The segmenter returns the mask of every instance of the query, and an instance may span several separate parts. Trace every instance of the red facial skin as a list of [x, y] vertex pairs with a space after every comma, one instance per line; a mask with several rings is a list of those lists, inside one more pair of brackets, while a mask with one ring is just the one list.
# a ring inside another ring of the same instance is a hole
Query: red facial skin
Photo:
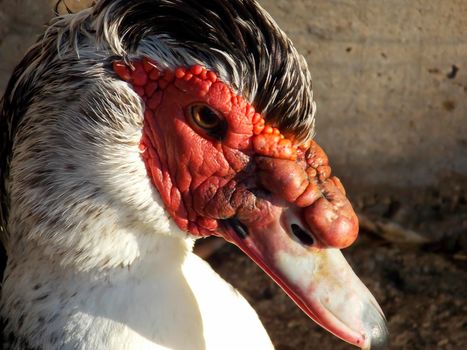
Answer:
[[[200, 66], [178, 68], [174, 71], [160, 71], [154, 61], [145, 58], [133, 62], [131, 67], [120, 61], [113, 62], [113, 69], [120, 79], [128, 82], [145, 103], [143, 135], [140, 148], [149, 176], [160, 194], [168, 212], [180, 228], [196, 236], [220, 235], [240, 248], [280, 285], [306, 314], [337, 336], [357, 346], [368, 348], [373, 339], [383, 338], [385, 333], [373, 331], [384, 328], [384, 321], [373, 298], [335, 249], [349, 246], [356, 238], [358, 231], [358, 220], [346, 196], [342, 185], [336, 177], [330, 177], [331, 170], [324, 152], [313, 140], [301, 145], [283, 136], [278, 129], [266, 124], [265, 119], [241, 97], [237, 95], [213, 73]], [[210, 109], [223, 126], [221, 135], [213, 135], [210, 128], [196, 119], [193, 106], [201, 105]], [[348, 305], [342, 300], [354, 300]], [[302, 236], [312, 235], [312, 240]]]
[[[218, 235], [220, 230], [218, 219], [226, 219], [235, 216], [245, 222], [253, 220], [265, 220], [270, 215], [268, 205], [270, 199], [257, 197], [250, 188], [260, 187], [273, 193], [274, 197], [298, 208], [309, 229], [321, 245], [339, 248], [347, 247], [356, 239], [358, 231], [358, 220], [338, 179], [330, 176], [331, 170], [324, 152], [313, 140], [303, 145], [298, 145], [283, 136], [278, 129], [265, 124], [265, 120], [242, 97], [237, 95], [213, 73], [200, 66], [194, 66], [189, 69], [181, 67], [174, 72], [158, 70], [156, 63], [145, 58], [132, 62], [133, 68], [120, 61], [113, 62], [113, 69], [121, 79], [130, 83], [146, 103], [143, 138], [141, 142], [142, 155], [152, 181], [161, 195], [166, 208], [179, 227], [197, 236]], [[188, 108], [195, 103], [203, 103], [216, 110], [229, 126], [223, 140], [215, 140], [191, 120]]]

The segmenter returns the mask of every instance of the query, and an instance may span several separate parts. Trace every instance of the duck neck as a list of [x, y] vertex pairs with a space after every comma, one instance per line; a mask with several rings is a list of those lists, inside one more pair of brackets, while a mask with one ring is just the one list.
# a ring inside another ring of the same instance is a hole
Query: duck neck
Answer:
[[[50, 255], [48, 247], [38, 247], [33, 241], [22, 244], [23, 252], [10, 252], [1, 295], [2, 318], [8, 321], [4, 330], [13, 333], [23, 342], [34, 348], [108, 348], [117, 349], [132, 346], [136, 348], [151, 348], [163, 345], [168, 347], [185, 348], [178, 343], [180, 332], [193, 335], [192, 339], [196, 339], [196, 334], [200, 334], [201, 318], [194, 297], [182, 271], [185, 258], [191, 252], [193, 241], [189, 238], [167, 235], [134, 234], [133, 238], [137, 245], [137, 250], [127, 242], [127, 251], [116, 249], [107, 262], [90, 254], [88, 260], [78, 261], [70, 259], [74, 264], [67, 263], [68, 257]], [[176, 334], [167, 333], [166, 322], [169, 314], [172, 322], [177, 322]], [[101, 250], [106, 250], [106, 243], [101, 243]], [[116, 242], [115, 247], [125, 247], [120, 242]], [[127, 235], [120, 233], [120, 241]], [[97, 261], [104, 262], [99, 267]]]

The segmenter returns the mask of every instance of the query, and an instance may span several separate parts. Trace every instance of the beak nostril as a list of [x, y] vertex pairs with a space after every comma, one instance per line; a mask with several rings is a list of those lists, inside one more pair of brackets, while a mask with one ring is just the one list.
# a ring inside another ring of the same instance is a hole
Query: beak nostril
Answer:
[[298, 238], [301, 243], [305, 245], [310, 246], [314, 244], [314, 240], [312, 236], [306, 231], [298, 225], [296, 224], [291, 224], [291, 228], [294, 235]]

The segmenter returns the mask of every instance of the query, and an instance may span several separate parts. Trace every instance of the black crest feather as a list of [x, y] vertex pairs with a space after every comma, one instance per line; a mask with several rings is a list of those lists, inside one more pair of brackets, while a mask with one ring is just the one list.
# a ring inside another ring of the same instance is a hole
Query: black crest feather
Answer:
[[286, 132], [290, 132], [302, 140], [310, 138], [313, 132], [314, 106], [312, 92], [311, 78], [304, 59], [299, 55], [291, 42], [267, 13], [253, 0], [150, 0], [128, 1], [103, 0], [96, 5], [94, 12], [95, 16], [109, 10], [107, 27], [117, 27], [119, 35], [127, 52], [135, 51], [143, 39], [153, 36], [164, 37], [169, 46], [182, 47], [196, 55], [213, 56], [230, 69], [229, 74], [239, 76], [242, 86], [236, 86], [244, 97], [250, 100], [258, 111], [262, 112], [267, 119]]

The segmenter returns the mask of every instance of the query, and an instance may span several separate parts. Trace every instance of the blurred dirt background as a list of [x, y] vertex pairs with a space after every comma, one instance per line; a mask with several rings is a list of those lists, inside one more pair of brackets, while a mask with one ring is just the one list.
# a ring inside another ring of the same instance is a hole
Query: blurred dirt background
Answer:
[[[467, 0], [390, 0], [259, 0], [289, 35], [308, 61], [314, 81], [315, 98], [318, 104], [317, 123], [317, 140], [329, 154], [334, 173], [341, 177], [360, 216], [362, 229], [359, 242], [344, 252], [357, 272], [379, 300], [388, 319], [391, 336], [391, 349], [466, 349], [467, 343]], [[234, 247], [224, 246], [208, 259], [221, 275], [239, 289], [255, 307], [266, 326], [278, 350], [313, 349], [327, 350], [352, 348], [317, 327], [251, 262]], [[0, 0], [0, 95], [14, 66], [53, 14], [54, 0]], [[67, 5], [74, 11], [87, 6], [91, 1], [67, 0]]]

